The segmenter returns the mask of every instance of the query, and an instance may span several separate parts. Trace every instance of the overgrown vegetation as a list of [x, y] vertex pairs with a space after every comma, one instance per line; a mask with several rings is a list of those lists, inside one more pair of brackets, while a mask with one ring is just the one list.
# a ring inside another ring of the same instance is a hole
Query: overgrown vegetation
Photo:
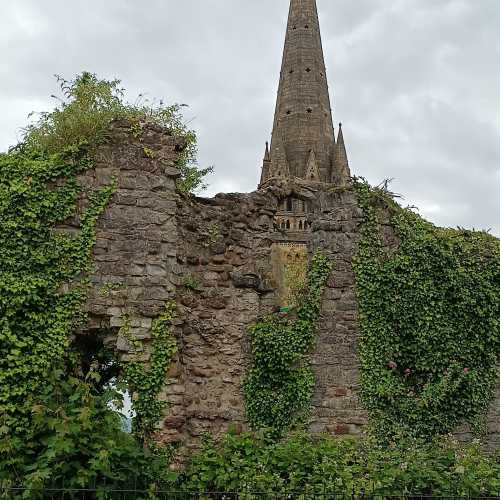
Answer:
[[[150, 435], [163, 407], [156, 399], [175, 347], [169, 335], [170, 308], [154, 322], [150, 370], [133, 363], [126, 367], [126, 380], [137, 394], [138, 416], [136, 439], [123, 434], [121, 421], [108, 405], [118, 395], [109, 389], [109, 382], [117, 373], [116, 366], [110, 365], [110, 356], [80, 351], [74, 335], [86, 321], [82, 308], [88, 287], [87, 276], [91, 270], [96, 222], [108, 204], [116, 188], [113, 183], [98, 190], [84, 189], [77, 183], [77, 175], [93, 167], [92, 157], [98, 145], [105, 141], [109, 124], [116, 119], [128, 119], [132, 130], [140, 131], [144, 123], [153, 123], [186, 137], [187, 145], [178, 164], [183, 176], [179, 187], [187, 191], [200, 187], [205, 170], [200, 171], [193, 162], [196, 151], [196, 137], [182, 124], [179, 106], [152, 105], [144, 102], [132, 105], [125, 103], [119, 81], [99, 80], [95, 75], [85, 73], [70, 81], [60, 79], [62, 98], [54, 111], [41, 114], [37, 122], [27, 127], [22, 142], [0, 157], [0, 483], [38, 487], [42, 484], [63, 480], [67, 486], [82, 487], [122, 482], [132, 474], [158, 481], [167, 473], [165, 456], [153, 454], [142, 446]], [[56, 226], [77, 215], [77, 201], [82, 195], [87, 199], [83, 213], [78, 213], [79, 232], [75, 234], [56, 230]]]
[[[364, 212], [363, 236], [355, 264], [362, 330], [360, 353], [362, 369], [362, 397], [377, 435], [387, 439], [401, 434], [429, 439], [453, 431], [457, 425], [467, 421], [479, 433], [493, 395], [497, 376], [497, 363], [500, 350], [500, 242], [488, 233], [437, 228], [410, 209], [402, 209], [381, 189], [372, 189], [366, 182], [358, 181], [356, 187], [360, 204]], [[397, 249], [389, 249], [384, 243], [381, 226], [382, 222], [390, 222], [400, 243]]]
[[312, 260], [308, 276], [308, 283], [297, 308], [289, 313], [272, 315], [255, 324], [250, 331], [252, 343], [253, 365], [245, 383], [246, 408], [248, 420], [255, 429], [266, 429], [276, 436], [281, 436], [297, 424], [304, 422], [308, 414], [315, 384], [314, 376], [305, 357], [313, 345], [319, 316], [324, 288], [332, 268], [331, 262], [321, 253], [317, 253]]
[[223, 444], [219, 446], [208, 440], [204, 449], [192, 462], [176, 483], [177, 489], [194, 492], [209, 491], [242, 492], [238, 497], [247, 500], [265, 498], [296, 498], [302, 500], [325, 500], [336, 495], [343, 498], [402, 498], [406, 495], [441, 497], [480, 497], [497, 496], [500, 492], [500, 457], [483, 454], [478, 444], [463, 446], [448, 439], [438, 440], [430, 443], [408, 440], [386, 446], [371, 440], [342, 440], [304, 435], [296, 435], [278, 443], [246, 435], [242, 436], [228, 435]]
[[186, 138], [186, 147], [181, 153], [177, 165], [181, 172], [181, 178], [178, 183], [179, 191], [189, 194], [204, 188], [204, 177], [213, 171], [212, 167], [201, 169], [196, 165], [197, 142], [195, 133], [184, 124], [181, 113], [182, 105], [166, 105], [161, 101], [151, 101], [140, 96], [134, 104], [125, 102], [125, 92], [119, 80], [104, 80], [91, 73], [85, 72], [70, 81], [57, 76], [62, 94], [55, 109], [48, 112], [40, 113], [36, 122], [25, 127], [23, 140], [16, 149], [42, 152], [48, 154], [58, 154], [69, 147], [85, 147], [91, 154], [99, 144], [105, 141], [109, 126], [113, 120], [124, 119], [130, 122], [132, 134], [137, 138], [141, 138], [143, 126], [147, 123], [158, 125], [175, 135]]

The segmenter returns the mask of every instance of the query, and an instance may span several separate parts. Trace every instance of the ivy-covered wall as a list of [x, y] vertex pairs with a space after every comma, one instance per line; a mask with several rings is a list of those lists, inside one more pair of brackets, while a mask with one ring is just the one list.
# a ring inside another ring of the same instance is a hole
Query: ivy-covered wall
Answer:
[[[139, 137], [125, 124], [115, 123], [110, 141], [98, 149], [95, 168], [81, 179], [87, 186], [98, 187], [116, 178], [117, 192], [98, 224], [93, 289], [87, 306], [91, 314], [90, 333], [105, 332], [109, 341], [125, 359], [149, 362], [154, 318], [160, 317], [168, 300], [176, 304], [172, 330], [178, 352], [173, 357], [160, 399], [168, 402], [156, 436], [159, 441], [197, 447], [206, 431], [220, 437], [231, 427], [240, 433], [248, 428], [249, 416], [244, 387], [253, 362], [250, 327], [269, 314], [279, 314], [279, 284], [275, 279], [273, 248], [288, 239], [273, 223], [280, 199], [290, 195], [309, 200], [313, 208], [309, 216], [312, 226], [310, 240], [305, 242], [311, 256], [320, 250], [332, 266], [321, 301], [321, 309], [310, 352], [304, 352], [313, 369], [314, 387], [309, 420], [311, 431], [338, 435], [360, 435], [368, 422], [368, 413], [361, 402], [360, 345], [360, 317], [354, 264], [365, 234], [366, 214], [354, 188], [316, 190], [317, 186], [285, 184], [249, 194], [221, 194], [211, 199], [180, 196], [174, 189], [178, 172], [173, 166], [176, 156], [183, 146], [182, 142], [154, 127], [143, 130]], [[386, 206], [382, 211], [379, 235], [382, 247], [390, 253], [399, 247], [400, 240]], [[493, 403], [488, 420], [488, 443], [498, 447], [500, 403]], [[140, 340], [144, 349], [137, 354], [131, 339]]]

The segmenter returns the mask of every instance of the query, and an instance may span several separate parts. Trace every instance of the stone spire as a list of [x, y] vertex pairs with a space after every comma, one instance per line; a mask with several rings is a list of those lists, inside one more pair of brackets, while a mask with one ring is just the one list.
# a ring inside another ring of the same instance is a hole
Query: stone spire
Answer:
[[271, 178], [271, 160], [269, 148], [269, 144], [270, 143], [266, 142], [265, 152], [263, 162], [260, 185], [262, 185], [270, 176]]
[[333, 177], [332, 181], [336, 184], [344, 184], [350, 176], [350, 172], [348, 158], [345, 145], [342, 127], [341, 122], [339, 125], [339, 131], [335, 148], [334, 155], [334, 162]]
[[333, 158], [335, 146], [335, 140], [330, 103], [317, 9], [316, 0], [291, 0], [275, 114], [270, 154], [272, 167], [267, 171], [275, 173], [278, 160], [283, 172], [283, 162], [287, 163], [289, 175], [293, 177], [306, 178], [313, 162], [322, 182], [330, 182], [338, 177], [333, 170]]

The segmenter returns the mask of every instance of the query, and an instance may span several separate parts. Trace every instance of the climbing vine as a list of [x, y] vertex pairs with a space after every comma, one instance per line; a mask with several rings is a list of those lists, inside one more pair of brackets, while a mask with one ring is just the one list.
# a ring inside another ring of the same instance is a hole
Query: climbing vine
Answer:
[[[361, 333], [360, 355], [362, 370], [362, 399], [371, 415], [374, 428], [379, 435], [390, 437], [400, 434], [427, 438], [452, 431], [465, 421], [478, 430], [494, 394], [497, 377], [497, 362], [500, 350], [500, 242], [488, 233], [438, 228], [426, 221], [413, 211], [399, 207], [383, 189], [374, 189], [359, 179], [355, 184], [359, 202], [364, 214], [362, 236], [355, 264], [360, 311]], [[394, 229], [398, 243], [396, 248], [384, 241], [382, 223], [389, 223]]]
[[132, 359], [124, 363], [124, 372], [123, 377], [128, 389], [133, 395], [133, 405], [136, 415], [133, 421], [133, 430], [135, 435], [145, 444], [151, 445], [151, 439], [163, 414], [164, 409], [167, 403], [160, 400], [158, 396], [164, 388], [166, 376], [172, 358], [177, 351], [177, 343], [170, 330], [171, 321], [173, 317], [174, 303], [167, 303], [164, 312], [152, 323], [152, 341], [150, 359], [147, 367], [141, 357], [144, 353], [144, 347], [142, 343], [133, 337], [129, 329], [129, 323], [125, 321], [120, 333], [128, 339], [132, 349]]
[[[98, 217], [102, 214], [115, 189], [114, 185], [87, 192], [88, 205], [81, 218], [80, 230], [77, 236], [54, 230], [54, 225], [75, 214], [77, 198], [83, 191], [76, 181], [76, 174], [89, 167], [90, 162], [83, 149], [73, 148], [60, 154], [46, 155], [28, 151], [16, 151], [0, 157], [0, 231], [2, 238], [0, 257], [0, 410], [3, 424], [13, 432], [23, 432], [28, 425], [25, 403], [26, 399], [36, 393], [50, 372], [62, 361], [69, 346], [70, 335], [81, 319], [80, 310], [86, 295], [86, 283], [80, 277], [89, 270], [91, 253], [95, 240], [95, 228]], [[65, 283], [72, 283], [72, 287], [66, 294], [61, 289]], [[57, 186], [57, 181], [62, 178], [66, 179]]]
[[269, 316], [251, 327], [250, 331], [254, 364], [248, 375], [245, 385], [247, 419], [254, 428], [271, 430], [273, 434], [279, 436], [306, 418], [311, 402], [315, 382], [313, 373], [306, 360], [306, 355], [313, 346], [317, 322], [319, 318], [323, 292], [332, 268], [331, 262], [321, 253], [317, 253], [312, 260], [308, 276], [308, 284], [298, 307], [292, 311]]

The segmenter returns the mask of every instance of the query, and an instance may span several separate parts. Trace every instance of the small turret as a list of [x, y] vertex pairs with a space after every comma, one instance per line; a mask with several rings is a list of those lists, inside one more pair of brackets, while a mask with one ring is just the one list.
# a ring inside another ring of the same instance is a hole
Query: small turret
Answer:
[[345, 144], [343, 133], [342, 125], [340, 122], [339, 127], [339, 131], [336, 143], [334, 150], [334, 163], [332, 183], [340, 185], [345, 185], [350, 177], [350, 171], [348, 159]]
[[260, 182], [259, 187], [261, 186], [270, 178], [271, 174], [271, 159], [269, 149], [269, 144], [270, 143], [266, 142], [265, 152], [264, 156], [262, 169], [261, 174], [261, 178]]

